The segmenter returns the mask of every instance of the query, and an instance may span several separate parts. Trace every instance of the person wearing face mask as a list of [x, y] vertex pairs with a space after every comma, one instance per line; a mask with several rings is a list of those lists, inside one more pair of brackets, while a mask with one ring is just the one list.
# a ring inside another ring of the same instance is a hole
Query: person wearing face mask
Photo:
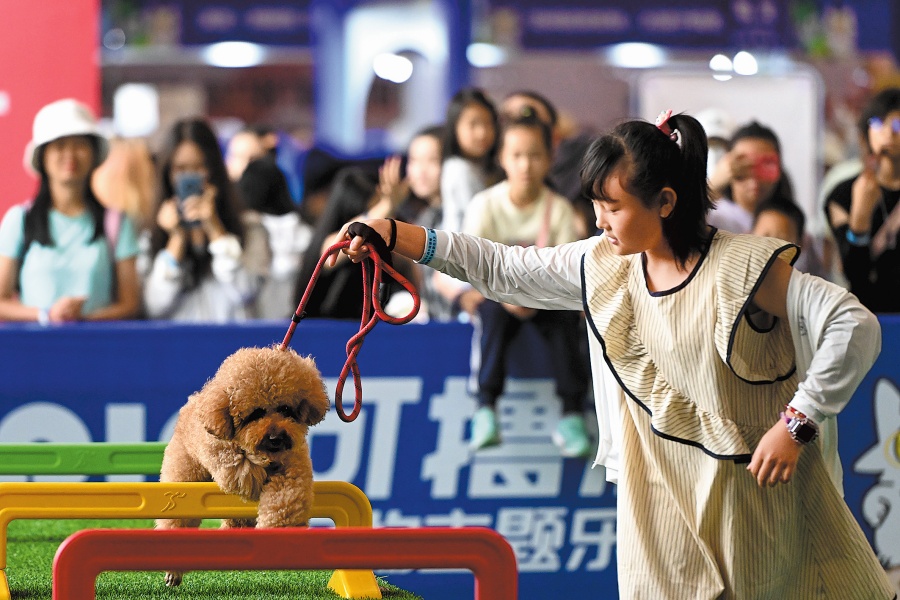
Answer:
[[836, 186], [826, 199], [825, 208], [826, 217], [837, 244], [844, 273], [852, 291], [866, 307], [875, 312], [900, 312], [900, 252], [897, 248], [897, 236], [900, 231], [900, 122], [900, 89], [890, 88], [875, 95], [862, 112], [858, 125], [861, 136], [867, 143], [862, 172]]
[[99, 202], [90, 185], [92, 175], [108, 154], [109, 143], [98, 131], [94, 117], [87, 106], [73, 99], [62, 99], [45, 106], [35, 115], [32, 138], [24, 154], [27, 168], [41, 178], [34, 200], [11, 207], [0, 225], [0, 321], [36, 321], [42, 325], [83, 320], [117, 320], [137, 317], [140, 307], [140, 282], [136, 270], [137, 238], [132, 220], [120, 212], [107, 209]]
[[229, 179], [217, 139], [207, 123], [200, 119], [187, 119], [176, 123], [171, 130], [160, 162], [159, 195], [155, 226], [150, 233], [150, 270], [145, 279], [144, 301], [149, 318], [222, 323], [246, 320], [262, 281], [261, 273], [269, 263], [268, 242], [264, 230], [246, 231], [241, 222], [241, 206]]

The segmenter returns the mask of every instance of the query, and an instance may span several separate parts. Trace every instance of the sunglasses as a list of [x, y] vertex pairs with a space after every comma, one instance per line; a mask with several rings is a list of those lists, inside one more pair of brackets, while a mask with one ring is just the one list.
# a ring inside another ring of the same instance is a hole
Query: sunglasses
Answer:
[[[887, 124], [882, 118], [877, 117], [873, 117], [868, 120], [868, 124], [871, 129], [880, 130]], [[895, 134], [900, 134], [900, 118], [896, 117], [889, 120], [891, 131]]]

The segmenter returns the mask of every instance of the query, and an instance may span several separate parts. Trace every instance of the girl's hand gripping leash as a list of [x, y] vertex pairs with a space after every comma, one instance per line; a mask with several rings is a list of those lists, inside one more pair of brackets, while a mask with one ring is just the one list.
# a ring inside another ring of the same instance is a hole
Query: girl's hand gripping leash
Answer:
[[[346, 346], [347, 358], [338, 379], [335, 392], [335, 404], [338, 416], [344, 422], [353, 422], [361, 410], [362, 400], [362, 383], [356, 358], [361, 348], [365, 335], [371, 331], [379, 320], [398, 325], [407, 323], [415, 317], [420, 307], [420, 298], [414, 286], [394, 269], [392, 265], [391, 248], [375, 230], [362, 223], [352, 223], [347, 231], [353, 236], [363, 237], [368, 245], [375, 251], [362, 261], [364, 296], [362, 318], [359, 332], [349, 339]], [[410, 313], [402, 317], [393, 317], [384, 312], [378, 293], [384, 272], [403, 286], [412, 296], [414, 305]], [[292, 321], [281, 345], [281, 349], [286, 349], [298, 324], [305, 316], [304, 310], [323, 266], [329, 256], [349, 246], [351, 241], [341, 241], [328, 248], [318, 262], [296, 311], [292, 316]], [[351, 414], [345, 414], [342, 403], [342, 392], [348, 372], [352, 372], [355, 386], [355, 403]], [[374, 276], [370, 279], [369, 275], [370, 261], [374, 266]], [[390, 241], [394, 242], [396, 238], [395, 233]]]

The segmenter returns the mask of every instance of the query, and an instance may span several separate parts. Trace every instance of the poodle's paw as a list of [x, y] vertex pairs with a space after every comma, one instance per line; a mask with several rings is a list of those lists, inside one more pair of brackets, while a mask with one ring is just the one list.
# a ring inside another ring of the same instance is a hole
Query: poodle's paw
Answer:
[[183, 572], [172, 571], [174, 572], [165, 572], [164, 580], [167, 587], [175, 587], [179, 586], [182, 582], [183, 576]]
[[256, 525], [256, 519], [251, 518], [249, 519], [223, 519], [220, 526], [221, 529], [244, 528], [254, 528]]

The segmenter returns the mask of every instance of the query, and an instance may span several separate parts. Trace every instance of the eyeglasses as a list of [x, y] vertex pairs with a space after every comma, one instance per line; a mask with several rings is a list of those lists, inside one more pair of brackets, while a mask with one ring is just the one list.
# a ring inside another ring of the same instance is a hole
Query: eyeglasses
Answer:
[[[871, 129], [880, 130], [887, 124], [883, 119], [877, 117], [873, 117], [868, 120], [868, 125]], [[896, 117], [889, 120], [892, 133], [896, 134], [900, 134], [900, 117]]]

